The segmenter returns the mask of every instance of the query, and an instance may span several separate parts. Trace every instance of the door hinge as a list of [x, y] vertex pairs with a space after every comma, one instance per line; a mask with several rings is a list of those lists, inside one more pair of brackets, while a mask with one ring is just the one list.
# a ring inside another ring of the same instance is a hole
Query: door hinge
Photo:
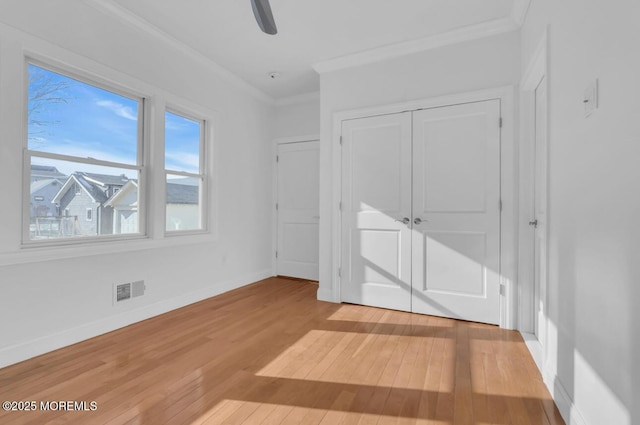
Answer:
[[339, 211], [342, 211], [342, 203], [340, 200], [339, 205]]
[[341, 277], [341, 269], [339, 266], [338, 271], [338, 277]]
[[503, 119], [501, 116], [499, 119], [499, 128], [502, 128], [503, 126]]
[[506, 294], [506, 288], [504, 284], [500, 284], [500, 295], [505, 296]]
[[275, 207], [276, 211], [279, 209], [279, 205], [280, 204], [276, 203], [276, 209]]
[[501, 198], [499, 201], [499, 211], [501, 212], [503, 208], [503, 204]]
[[343, 143], [343, 138], [344, 137], [340, 136], [339, 143], [341, 146]]
[[276, 156], [276, 161], [278, 164], [279, 160], [279, 156]]
[[276, 249], [275, 253], [275, 257], [277, 260], [278, 256], [278, 252]]

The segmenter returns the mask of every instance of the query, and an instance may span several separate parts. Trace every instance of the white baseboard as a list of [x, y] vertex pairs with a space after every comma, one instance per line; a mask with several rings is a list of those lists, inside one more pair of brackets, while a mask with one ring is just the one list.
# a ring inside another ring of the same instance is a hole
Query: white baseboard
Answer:
[[572, 399], [558, 378], [556, 372], [552, 368], [544, 367], [546, 361], [543, 347], [534, 335], [526, 332], [520, 332], [542, 376], [544, 382], [564, 420], [567, 425], [588, 425]]
[[[556, 375], [553, 379], [553, 383], [545, 381], [561, 414], [567, 425], [587, 425], [587, 423], [578, 409], [570, 396]], [[548, 387], [552, 386], [552, 388]]]
[[543, 367], [544, 355], [543, 347], [534, 334], [524, 332], [520, 332], [524, 340], [526, 345], [530, 352], [539, 370], [542, 371]]
[[15, 345], [0, 350], [0, 368], [8, 366], [46, 353], [61, 348], [104, 334], [118, 329], [168, 312], [241, 287], [272, 276], [272, 269], [265, 270], [220, 283], [189, 293], [132, 310], [126, 311], [116, 315], [59, 332]]

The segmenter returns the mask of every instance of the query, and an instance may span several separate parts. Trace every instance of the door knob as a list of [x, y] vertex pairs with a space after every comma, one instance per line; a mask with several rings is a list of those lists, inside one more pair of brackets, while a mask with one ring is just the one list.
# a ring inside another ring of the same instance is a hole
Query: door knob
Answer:
[[424, 222], [426, 222], [429, 220], [424, 220], [419, 217], [416, 217], [414, 220], [414, 224], [417, 225], [419, 225]]
[[394, 221], [401, 222], [406, 225], [409, 225], [411, 221], [410, 218], [406, 217], [405, 217], [401, 219], [397, 219]]
[[538, 221], [539, 220], [535, 219], [534, 220], [529, 222], [528, 224], [531, 226], [537, 227], [538, 223]]

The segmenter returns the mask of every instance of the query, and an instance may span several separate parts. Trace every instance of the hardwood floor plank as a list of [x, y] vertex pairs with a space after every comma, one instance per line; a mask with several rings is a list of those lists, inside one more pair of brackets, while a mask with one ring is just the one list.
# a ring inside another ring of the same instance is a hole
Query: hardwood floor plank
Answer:
[[507, 424], [564, 425], [561, 418], [519, 334], [492, 326], [349, 304], [334, 304], [316, 301], [317, 285], [288, 279], [271, 278], [0, 370], [0, 400], [97, 401], [97, 411], [40, 410], [33, 412], [0, 412], [0, 423], [8, 425], [73, 424], [77, 425], [112, 424], [176, 425], [245, 424], [341, 424], [452, 425]]

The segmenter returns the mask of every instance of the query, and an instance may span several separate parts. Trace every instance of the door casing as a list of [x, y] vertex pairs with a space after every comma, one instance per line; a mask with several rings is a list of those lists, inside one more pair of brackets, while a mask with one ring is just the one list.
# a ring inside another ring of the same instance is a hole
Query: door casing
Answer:
[[332, 271], [331, 299], [335, 302], [341, 302], [340, 295], [341, 278], [340, 274], [342, 246], [341, 239], [341, 214], [340, 210], [342, 179], [341, 127], [344, 120], [430, 108], [497, 99], [501, 101], [502, 120], [501, 137], [501, 175], [500, 179], [502, 208], [500, 220], [501, 233], [500, 242], [500, 281], [501, 285], [500, 306], [500, 326], [504, 328], [515, 329], [517, 325], [517, 289], [515, 283], [517, 254], [517, 225], [516, 221], [517, 199], [516, 166], [517, 162], [514, 133], [514, 86], [507, 86], [497, 88], [458, 94], [369, 108], [341, 112], [333, 114], [332, 157], [332, 255], [331, 259]]
[[[520, 87], [520, 123], [519, 198], [518, 281], [520, 286], [518, 303], [519, 309], [518, 329], [522, 333], [534, 359], [542, 372], [542, 365], [549, 361], [551, 347], [557, 345], [553, 336], [557, 334], [547, 316], [542, 319], [543, 337], [541, 341], [534, 335], [536, 315], [535, 303], [534, 260], [534, 233], [528, 223], [533, 218], [535, 179], [535, 124], [536, 90], [542, 80], [546, 81], [547, 99], [547, 125], [546, 134], [544, 139], [547, 165], [546, 174], [546, 187], [547, 245], [550, 209], [548, 193], [549, 183], [548, 159], [549, 127], [548, 119], [549, 79], [547, 56], [548, 34], [545, 30], [524, 73]], [[542, 301], [548, 309], [548, 295]], [[541, 291], [548, 294], [548, 286]]]

